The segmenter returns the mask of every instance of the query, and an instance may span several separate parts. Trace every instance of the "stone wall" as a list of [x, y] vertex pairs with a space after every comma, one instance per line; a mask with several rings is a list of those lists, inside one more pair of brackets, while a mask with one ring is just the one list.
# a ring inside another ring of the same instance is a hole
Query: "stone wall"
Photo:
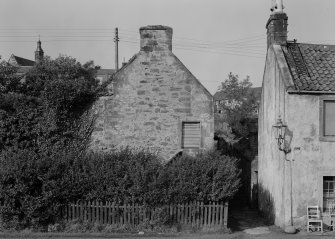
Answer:
[[210, 148], [213, 144], [214, 131], [213, 100], [211, 95], [170, 50], [170, 40], [165, 38], [172, 37], [172, 29], [160, 26], [155, 27], [140, 28], [141, 34], [141, 51], [125, 66], [116, 73], [110, 87], [114, 95], [101, 97], [96, 103], [94, 109], [97, 119], [93, 134], [91, 147], [95, 150], [110, 150], [123, 146], [142, 147], [158, 153], [164, 160], [168, 160], [177, 154], [186, 150], [181, 147], [182, 122], [189, 121], [201, 122], [201, 149]]

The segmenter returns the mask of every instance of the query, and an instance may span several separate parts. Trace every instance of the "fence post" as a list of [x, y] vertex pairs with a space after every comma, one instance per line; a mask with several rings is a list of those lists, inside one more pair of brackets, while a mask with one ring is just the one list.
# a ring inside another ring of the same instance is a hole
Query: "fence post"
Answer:
[[213, 206], [213, 202], [212, 201], [209, 203], [208, 214], [208, 223], [211, 228], [212, 224], [212, 217], [211, 219], [213, 208], [212, 210]]
[[195, 201], [193, 201], [192, 206], [192, 219], [193, 217], [192, 222], [192, 226], [196, 227], [197, 222], [196, 219], [197, 206], [197, 202]]
[[71, 220], [74, 220], [74, 216], [75, 210], [74, 203], [71, 203]]
[[218, 201], [216, 204], [216, 224], [219, 225], [219, 214], [220, 204]]
[[91, 210], [91, 205], [90, 201], [87, 201], [86, 203], [87, 219], [89, 223], [91, 219], [91, 212], [90, 214]]
[[100, 201], [97, 201], [96, 204], [96, 222], [98, 222], [99, 224], [100, 220]]
[[198, 229], [199, 227], [199, 222], [200, 214], [199, 205], [199, 201], [196, 201], [195, 216], [195, 224]]
[[99, 219], [99, 210], [98, 212], [99, 202], [97, 201], [95, 201], [95, 208], [94, 206], [95, 210], [95, 221], [93, 222], [97, 222]]
[[102, 224], [103, 222], [103, 216], [102, 212], [103, 206], [102, 208], [102, 203], [100, 200], [98, 203], [98, 214], [99, 216], [98, 223]]
[[223, 217], [224, 219], [223, 212], [223, 207], [224, 207], [223, 203], [224, 202], [220, 203], [220, 218], [219, 225], [222, 226], [223, 224]]
[[83, 203], [84, 207], [83, 205], [84, 209], [83, 207], [84, 219], [86, 222], [88, 220], [87, 207], [87, 203], [86, 199]]
[[133, 209], [133, 206], [132, 208], [131, 203], [129, 203], [128, 206], [128, 224], [132, 225], [133, 222], [132, 221], [133, 218], [131, 214]]
[[127, 216], [126, 210], [127, 208], [127, 202], [124, 202], [124, 206], [123, 210], [124, 208], [123, 215], [123, 224], [126, 224], [127, 220], [126, 222]]
[[75, 204], [76, 212], [76, 218], [80, 220], [80, 206], [79, 208], [80, 204], [79, 206], [79, 201], [80, 200], [76, 201], [76, 206]]
[[190, 219], [191, 217], [190, 223], [193, 228], [194, 225], [194, 204], [195, 204], [193, 200], [190, 205]]
[[204, 213], [204, 225], [206, 225], [207, 227], [208, 221], [208, 217], [209, 203], [208, 205], [204, 205], [205, 212]]
[[101, 214], [100, 219], [100, 223], [103, 224], [104, 224], [104, 209], [105, 209], [104, 205], [105, 203], [101, 201], [100, 202], [100, 216]]
[[114, 200], [112, 203], [112, 209], [111, 207], [112, 213], [112, 219], [111, 217], [112, 224], [116, 224], [116, 218], [115, 214], [116, 208]]
[[211, 211], [211, 226], [214, 226], [215, 220], [215, 207], [216, 203], [214, 202], [212, 202]]
[[227, 228], [228, 214], [228, 202], [225, 202], [224, 209], [224, 227]]
[[65, 206], [65, 217], [66, 221], [69, 221], [68, 212], [69, 211], [68, 208], [68, 202]]

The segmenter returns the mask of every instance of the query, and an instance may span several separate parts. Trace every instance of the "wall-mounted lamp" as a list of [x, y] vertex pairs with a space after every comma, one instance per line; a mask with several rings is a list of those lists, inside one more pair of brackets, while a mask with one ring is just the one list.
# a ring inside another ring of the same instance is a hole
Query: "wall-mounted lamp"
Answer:
[[275, 125], [272, 126], [275, 128], [275, 138], [277, 141], [278, 147], [280, 151], [285, 151], [285, 135], [287, 127], [288, 126], [284, 124], [279, 116]]

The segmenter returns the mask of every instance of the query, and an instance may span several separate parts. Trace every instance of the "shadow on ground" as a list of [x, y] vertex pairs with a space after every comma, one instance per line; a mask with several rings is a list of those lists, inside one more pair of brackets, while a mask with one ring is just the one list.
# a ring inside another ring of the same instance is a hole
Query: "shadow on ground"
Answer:
[[269, 225], [265, 223], [265, 222], [264, 218], [262, 218], [256, 209], [250, 209], [247, 207], [235, 206], [233, 206], [229, 208], [228, 217], [228, 228], [229, 228], [234, 232], [243, 231], [247, 229], [255, 228], [260, 227], [265, 227]]

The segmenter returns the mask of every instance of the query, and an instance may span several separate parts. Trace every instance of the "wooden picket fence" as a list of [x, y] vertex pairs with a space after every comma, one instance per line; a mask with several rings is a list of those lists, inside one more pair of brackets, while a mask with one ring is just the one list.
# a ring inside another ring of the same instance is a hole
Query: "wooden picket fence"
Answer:
[[171, 223], [188, 224], [198, 228], [219, 226], [223, 227], [227, 227], [228, 211], [228, 203], [218, 203], [212, 202], [206, 205], [202, 202], [194, 202], [183, 204], [165, 206], [157, 208], [151, 208], [136, 204], [125, 204], [121, 205], [110, 202], [94, 202], [80, 201], [70, 204], [63, 209], [62, 216], [66, 221], [79, 220], [93, 222], [97, 222], [101, 224], [124, 225], [137, 225], [146, 221], [156, 221], [160, 216], [165, 218]]

